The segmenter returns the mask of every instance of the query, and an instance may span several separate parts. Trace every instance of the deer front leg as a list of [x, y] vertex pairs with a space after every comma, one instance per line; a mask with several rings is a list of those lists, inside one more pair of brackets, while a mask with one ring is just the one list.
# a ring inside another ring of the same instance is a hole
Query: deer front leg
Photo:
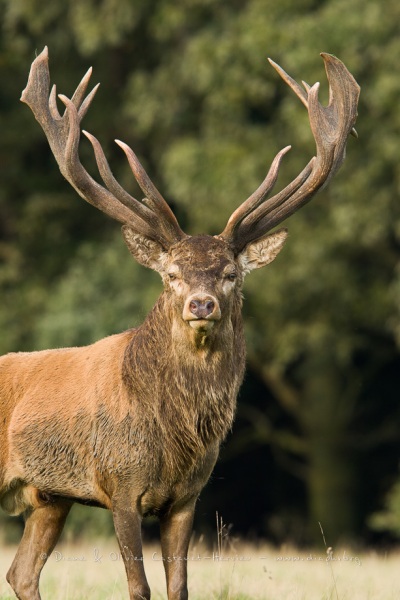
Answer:
[[48, 557], [56, 545], [71, 507], [73, 503], [65, 501], [57, 501], [59, 502], [35, 509], [27, 515], [24, 532], [17, 553], [6, 577], [8, 582], [14, 591], [19, 600], [40, 600], [39, 581], [41, 571]]
[[130, 600], [150, 600], [150, 589], [145, 574], [143, 562], [142, 542], [141, 537], [141, 517], [135, 509], [125, 505], [113, 507], [113, 515], [114, 525], [127, 576]]
[[166, 575], [168, 600], [187, 600], [188, 596], [187, 581], [187, 555], [192, 529], [195, 505], [197, 497], [179, 508], [174, 508], [160, 520], [161, 543], [163, 560]]

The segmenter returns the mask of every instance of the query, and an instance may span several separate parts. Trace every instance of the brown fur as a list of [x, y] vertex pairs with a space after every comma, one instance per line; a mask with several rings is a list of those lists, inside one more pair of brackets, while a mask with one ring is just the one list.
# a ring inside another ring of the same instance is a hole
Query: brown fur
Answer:
[[[154, 242], [125, 229], [124, 234], [130, 250], [139, 261], [158, 270], [164, 280], [164, 290], [156, 304], [140, 327], [106, 338], [86, 347], [9, 354], [0, 359], [1, 448], [0, 453], [0, 505], [12, 515], [27, 511], [29, 522], [46, 522], [42, 515], [48, 513], [54, 526], [54, 534], [47, 544], [54, 545], [72, 502], [77, 501], [102, 506], [113, 511], [118, 537], [122, 548], [125, 532], [118, 531], [121, 507], [135, 519], [150, 514], [157, 514], [161, 521], [162, 543], [166, 553], [179, 551], [181, 521], [188, 514], [181, 553], [186, 553], [195, 501], [208, 479], [217, 458], [220, 444], [227, 434], [234, 418], [236, 398], [245, 368], [245, 350], [241, 313], [241, 289], [245, 272], [272, 260], [283, 245], [287, 233], [279, 232], [271, 236], [272, 251], [255, 265], [254, 248], [236, 257], [225, 241], [209, 236], [186, 238], [166, 251]], [[193, 316], [188, 307], [188, 298], [212, 298], [214, 307], [209, 319], [187, 321]], [[18, 561], [14, 561], [8, 577], [20, 598], [39, 598], [37, 586], [24, 595]], [[130, 587], [131, 598], [150, 597], [143, 573], [139, 593]], [[185, 574], [180, 573], [181, 593], [175, 596], [169, 583], [169, 598], [185, 598]], [[41, 567], [36, 554], [28, 554], [38, 578]], [[26, 535], [33, 536], [34, 527], [26, 526]], [[21, 555], [27, 545], [23, 538]], [[179, 527], [174, 525], [174, 518], [179, 520]], [[171, 573], [166, 565], [168, 581]], [[38, 548], [43, 549], [37, 537]]]

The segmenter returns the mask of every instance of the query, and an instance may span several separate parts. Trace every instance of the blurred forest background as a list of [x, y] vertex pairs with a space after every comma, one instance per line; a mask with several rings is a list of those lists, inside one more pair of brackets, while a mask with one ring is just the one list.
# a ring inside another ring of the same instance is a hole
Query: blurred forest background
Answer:
[[[35, 55], [49, 45], [51, 78], [59, 91], [70, 96], [90, 64], [94, 67], [93, 83], [102, 84], [83, 126], [99, 138], [121, 183], [141, 198], [123, 156], [112, 140], [119, 138], [131, 145], [189, 233], [219, 233], [233, 210], [260, 184], [275, 153], [285, 145], [293, 144], [281, 170], [279, 186], [294, 178], [315, 152], [305, 108], [266, 62], [269, 55], [298, 80], [321, 81], [321, 100], [327, 101], [327, 83], [319, 51], [331, 52], [342, 59], [362, 87], [356, 139], [349, 138], [347, 162], [326, 190], [287, 222], [291, 238], [274, 265], [249, 275], [245, 285], [245, 318], [248, 347], [248, 372], [240, 395], [237, 419], [212, 479], [199, 500], [195, 528], [197, 533], [214, 529], [216, 509], [233, 528], [233, 533], [303, 544], [320, 538], [319, 520], [329, 544], [346, 539], [367, 543], [395, 540], [400, 533], [400, 406], [399, 397], [400, 349], [400, 110], [400, 2], [394, 0], [239, 0], [51, 0], [0, 0], [0, 353], [88, 343], [140, 323], [162, 289], [158, 276], [134, 263], [122, 241], [118, 225], [82, 201], [61, 177], [41, 129], [19, 98]], [[98, 509], [77, 509], [70, 517], [70, 531], [85, 535], [89, 530], [110, 532], [108, 514]], [[0, 514], [2, 538], [12, 539], [17, 522]], [[85, 138], [81, 144], [81, 159], [96, 177], [91, 149]]]

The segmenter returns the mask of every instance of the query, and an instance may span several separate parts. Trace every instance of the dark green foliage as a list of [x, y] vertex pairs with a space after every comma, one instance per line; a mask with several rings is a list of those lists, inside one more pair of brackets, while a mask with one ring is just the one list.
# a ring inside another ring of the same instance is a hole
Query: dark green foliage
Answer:
[[[241, 395], [237, 433], [228, 443], [226, 455], [238, 455], [252, 448], [268, 445], [281, 466], [282, 478], [300, 477], [308, 506], [299, 499], [300, 511], [319, 537], [318, 520], [322, 522], [328, 539], [364, 534], [366, 516], [377, 508], [396, 471], [396, 458], [400, 449], [398, 387], [400, 324], [400, 219], [398, 150], [400, 135], [399, 97], [400, 5], [396, 1], [356, 0], [251, 0], [227, 3], [220, 0], [150, 0], [52, 1], [43, 11], [40, 1], [0, 0], [0, 131], [0, 352], [84, 343], [139, 323], [160, 290], [157, 278], [132, 262], [119, 237], [118, 226], [80, 200], [59, 174], [39, 126], [18, 99], [36, 52], [49, 45], [51, 74], [60, 92], [70, 94], [91, 62], [94, 67], [93, 82], [102, 81], [97, 97], [84, 125], [99, 138], [121, 183], [139, 195], [122, 155], [111, 141], [118, 137], [132, 145], [188, 232], [218, 233], [231, 213], [258, 185], [277, 150], [291, 143], [293, 148], [283, 164], [279, 185], [293, 178], [315, 151], [304, 108], [269, 66], [265, 58], [270, 55], [298, 80], [321, 81], [321, 97], [328, 98], [320, 51], [332, 52], [343, 60], [362, 87], [357, 140], [350, 139], [346, 164], [327, 189], [287, 223], [291, 235], [283, 253], [271, 267], [248, 276], [245, 307], [250, 369], [264, 386], [264, 395]], [[271, 523], [287, 513], [286, 484], [275, 484], [282, 492], [263, 520], [265, 527], [248, 520], [248, 526], [262, 535], [271, 533]], [[89, 145], [82, 140], [81, 159], [95, 173]], [[270, 466], [259, 462], [259, 477], [268, 479]], [[254, 479], [253, 495], [264, 486]]]

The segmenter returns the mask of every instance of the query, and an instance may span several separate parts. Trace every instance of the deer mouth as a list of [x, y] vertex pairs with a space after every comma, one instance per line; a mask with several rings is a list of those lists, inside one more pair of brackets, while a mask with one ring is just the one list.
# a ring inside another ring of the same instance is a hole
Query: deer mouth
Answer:
[[187, 321], [191, 328], [192, 328], [196, 331], [201, 332], [207, 332], [211, 331], [215, 324], [216, 320], [214, 319], [198, 318], [188, 320]]

